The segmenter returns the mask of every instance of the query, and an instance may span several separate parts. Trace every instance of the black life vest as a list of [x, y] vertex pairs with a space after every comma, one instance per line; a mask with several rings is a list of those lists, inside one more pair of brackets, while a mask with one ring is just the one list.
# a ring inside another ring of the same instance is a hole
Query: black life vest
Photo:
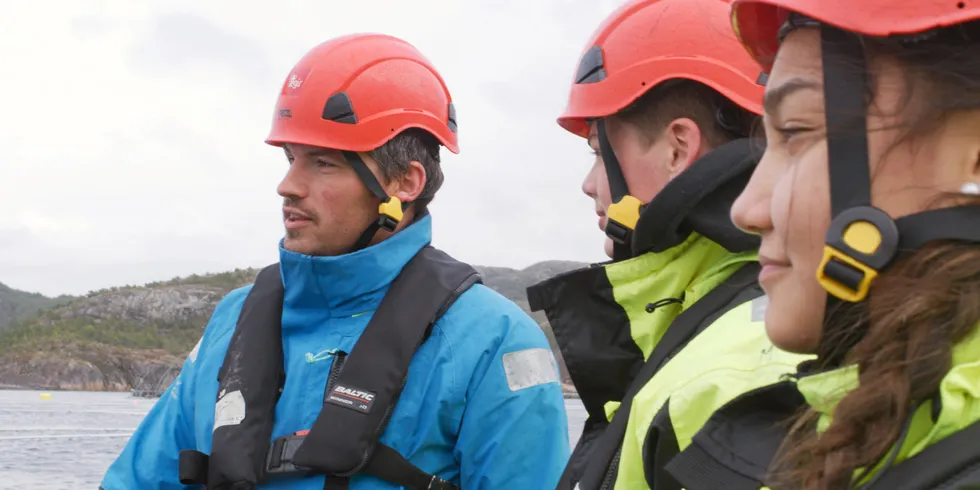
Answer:
[[208, 490], [251, 490], [269, 478], [281, 475], [327, 475], [325, 489], [347, 489], [350, 477], [362, 472], [414, 490], [453, 490], [456, 486], [414, 466], [392, 448], [378, 442], [404, 386], [412, 357], [429, 335], [434, 324], [462, 293], [482, 279], [473, 268], [430, 246], [421, 249], [396, 278], [350, 354], [338, 353], [328, 379], [323, 407], [311, 429], [271, 440], [274, 423], [274, 412], [285, 381], [281, 323], [284, 290], [278, 263], [262, 269], [245, 301], [218, 377], [219, 385], [216, 413], [235, 400], [244, 402], [244, 410], [217, 417], [210, 457], [194, 449], [180, 452], [180, 481], [185, 484], [205, 485]]
[[[718, 488], [733, 490], [756, 490], [769, 485], [768, 472], [780, 446], [787, 435], [790, 420], [807, 404], [793, 381], [784, 381], [748, 392], [733, 400], [714, 413], [709, 420], [695, 435], [687, 448], [662, 467], [686, 490], [712, 490]], [[912, 457], [880, 471], [858, 490], [975, 490], [980, 488], [980, 421], [941, 440]], [[934, 417], [942, 409], [934, 399]], [[800, 367], [804, 371], [811, 362], [804, 362]]]
[[[746, 265], [676, 318], [647, 360], [631, 336], [629, 319], [623, 307], [616, 302], [604, 268], [598, 265], [566, 273], [532, 286], [526, 290], [531, 311], [545, 311], [569, 373], [588, 414], [582, 433], [557, 487], [561, 490], [576, 488], [588, 490], [611, 488], [618, 470], [618, 461], [633, 398], [671, 358], [724, 313], [763, 295], [757, 284], [758, 263]], [[673, 180], [644, 208], [632, 236], [633, 256], [662, 252], [683, 243], [694, 231], [734, 253], [759, 248], [759, 238], [745, 233], [734, 226], [729, 216], [731, 204], [748, 183], [762, 150], [747, 139], [737, 139], [705, 155]], [[604, 406], [611, 401], [623, 402], [610, 423], [607, 418]]]

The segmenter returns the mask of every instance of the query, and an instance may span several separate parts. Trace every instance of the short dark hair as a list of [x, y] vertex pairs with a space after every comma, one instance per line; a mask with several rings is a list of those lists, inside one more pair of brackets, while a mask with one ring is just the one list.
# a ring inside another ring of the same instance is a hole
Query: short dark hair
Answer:
[[417, 161], [422, 165], [426, 175], [426, 182], [421, 193], [414, 202], [416, 210], [422, 210], [430, 203], [443, 183], [444, 177], [441, 167], [440, 152], [440, 143], [432, 134], [424, 130], [416, 128], [410, 128], [400, 133], [383, 145], [370, 152], [371, 157], [377, 161], [384, 180], [389, 181], [400, 178], [407, 174], [410, 162]]
[[689, 118], [697, 124], [706, 142], [714, 148], [736, 139], [750, 137], [754, 126], [759, 122], [759, 116], [741, 107], [712, 88], [699, 82], [686, 79], [677, 79], [660, 84], [645, 93], [613, 117], [642, 129], [645, 134], [652, 135], [659, 133], [672, 121], [681, 118]]

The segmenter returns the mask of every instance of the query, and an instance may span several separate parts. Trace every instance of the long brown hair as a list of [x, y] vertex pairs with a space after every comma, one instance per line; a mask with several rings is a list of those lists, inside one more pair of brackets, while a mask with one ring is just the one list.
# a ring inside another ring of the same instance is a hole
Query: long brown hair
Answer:
[[[934, 396], [951, 365], [951, 347], [975, 329], [980, 319], [980, 243], [934, 242], [895, 263], [874, 281], [868, 302], [846, 306], [825, 320], [824, 337], [818, 356], [826, 365], [837, 347], [846, 346], [840, 357], [845, 365], [858, 365], [860, 386], [846, 395], [835, 409], [831, 425], [821, 435], [814, 430], [819, 414], [809, 409], [795, 420], [771, 471], [774, 489], [834, 490], [847, 489], [856, 470], [872, 467], [888, 455], [917, 404]], [[980, 109], [980, 35], [969, 41], [942, 35], [910, 46], [877, 38], [864, 38], [869, 61], [878, 56], [891, 56], [906, 69], [908, 93], [924, 89], [928, 104], [907, 121], [907, 137], [925, 134], [944, 122], [952, 112]], [[964, 29], [980, 34], [979, 23], [971, 23]], [[970, 198], [968, 204], [980, 204], [980, 199]], [[967, 198], [954, 196], [961, 202]]]

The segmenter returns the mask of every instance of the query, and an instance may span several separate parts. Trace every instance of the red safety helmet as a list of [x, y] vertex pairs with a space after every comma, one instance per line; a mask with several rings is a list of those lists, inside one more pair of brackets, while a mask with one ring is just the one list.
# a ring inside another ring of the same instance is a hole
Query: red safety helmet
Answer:
[[731, 13], [733, 28], [745, 48], [768, 72], [771, 68], [785, 27], [814, 27], [820, 29], [827, 128], [847, 128], [848, 133], [832, 130], [828, 132], [828, 164], [832, 221], [825, 238], [824, 257], [817, 271], [817, 279], [828, 293], [841, 300], [857, 303], [866, 299], [873, 281], [901, 255], [910, 253], [930, 242], [940, 240], [957, 240], [980, 243], [980, 206], [959, 206], [920, 212], [894, 219], [871, 203], [871, 194], [865, 99], [869, 74], [863, 42], [858, 35], [897, 38], [908, 45], [929, 42], [935, 30], [980, 19], [980, 2], [974, 0], [734, 0]]
[[340, 150], [366, 186], [379, 200], [379, 219], [364, 231], [351, 250], [365, 248], [380, 228], [393, 233], [400, 222], [409, 203], [403, 203], [396, 197], [388, 195], [358, 153], [377, 149], [406, 129], [419, 128], [430, 133], [451, 152], [458, 154], [456, 112], [449, 91], [436, 69], [414, 46], [403, 40], [383, 34], [351, 34], [323, 42], [308, 52], [294, 67], [284, 82], [277, 101], [271, 131], [265, 142], [276, 147], [291, 143]]
[[603, 21], [587, 43], [574, 79], [565, 111], [557, 121], [566, 130], [585, 138], [589, 132], [588, 120], [612, 115], [625, 108], [650, 89], [669, 79], [690, 79], [709, 86], [748, 111], [760, 114], [763, 89], [759, 79], [761, 68], [744, 52], [732, 30], [729, 15], [729, 0], [633, 0], [624, 4]]
[[871, 36], [913, 35], [934, 29], [980, 19], [980, 2], [973, 0], [965, 1], [947, 0], [735, 0], [732, 3], [731, 16], [735, 32], [747, 51], [767, 70], [771, 67], [778, 45], [778, 31], [792, 11], [850, 32]]
[[265, 142], [275, 146], [292, 143], [357, 152], [373, 151], [407, 128], [420, 128], [432, 134], [450, 151], [458, 154], [456, 115], [451, 96], [442, 78], [433, 66], [414, 46], [403, 40], [383, 34], [351, 34], [326, 41], [313, 48], [296, 64], [284, 81], [276, 105], [271, 132]]

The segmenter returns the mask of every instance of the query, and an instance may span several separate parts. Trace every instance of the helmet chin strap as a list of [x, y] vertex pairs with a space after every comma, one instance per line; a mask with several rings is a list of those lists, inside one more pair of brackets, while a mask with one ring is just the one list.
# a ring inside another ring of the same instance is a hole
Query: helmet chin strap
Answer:
[[[965, 241], [980, 244], [980, 206], [961, 206], [930, 210], [894, 219], [871, 203], [871, 192], [865, 94], [867, 85], [867, 64], [860, 36], [820, 23], [823, 54], [830, 193], [832, 221], [825, 238], [824, 255], [817, 272], [817, 279], [834, 299], [855, 303], [866, 300], [873, 281], [898, 258], [912, 253], [930, 242], [945, 240]], [[790, 26], [813, 25], [814, 21], [792, 15], [788, 22]]]
[[613, 261], [625, 260], [633, 257], [632, 246], [632, 237], [642, 209], [644, 205], [640, 200], [630, 195], [627, 183], [615, 153], [608, 139], [604, 118], [596, 119], [597, 130], [597, 138], [610, 190], [611, 203], [606, 212], [607, 220], [604, 232], [613, 242]]
[[399, 198], [388, 195], [364, 161], [356, 152], [348, 151], [342, 151], [343, 155], [365, 185], [381, 202], [379, 206], [379, 218], [365, 229], [348, 253], [352, 253], [367, 247], [378, 231], [383, 230], [390, 232], [394, 232], [404, 216], [404, 212], [411, 202], [401, 202]]

